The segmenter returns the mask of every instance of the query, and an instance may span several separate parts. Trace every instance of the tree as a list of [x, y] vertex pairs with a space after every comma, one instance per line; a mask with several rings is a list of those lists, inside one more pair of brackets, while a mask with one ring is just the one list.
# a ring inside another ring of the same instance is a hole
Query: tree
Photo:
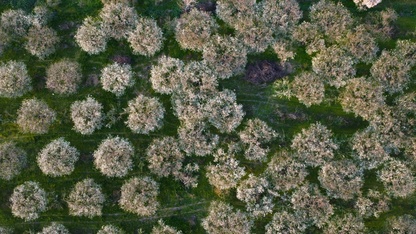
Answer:
[[298, 3], [296, 0], [281, 0], [277, 1], [271, 0], [266, 0], [261, 2], [261, 11], [262, 13], [261, 20], [265, 22], [267, 27], [271, 28], [274, 32], [275, 37], [289, 36], [294, 28], [302, 17], [303, 15]]
[[307, 226], [304, 222], [301, 217], [299, 217], [292, 213], [290, 213], [286, 211], [282, 211], [280, 212], [276, 212], [273, 216], [272, 220], [267, 224], [265, 228], [266, 230], [266, 234], [277, 234], [284, 233], [293, 234], [302, 233], [306, 230]]
[[128, 106], [125, 110], [128, 114], [128, 118], [126, 122], [127, 126], [135, 133], [144, 134], [149, 134], [149, 132], [152, 132], [161, 128], [163, 124], [163, 119], [165, 111], [164, 107], [157, 98], [153, 97], [147, 97], [140, 94], [135, 99], [128, 101]]
[[126, 88], [134, 85], [133, 73], [130, 65], [126, 64], [121, 65], [117, 63], [112, 64], [105, 67], [101, 70], [101, 75], [100, 79], [103, 89], [110, 92], [114, 93], [118, 97], [124, 94]]
[[78, 159], [79, 153], [75, 147], [71, 146], [69, 142], [65, 141], [63, 137], [61, 137], [51, 142], [44, 147], [39, 153], [37, 157], [37, 161], [38, 165], [44, 174], [54, 177], [67, 175], [71, 174], [75, 167], [75, 163]]
[[387, 91], [389, 94], [400, 93], [407, 88], [410, 82], [410, 72], [411, 68], [415, 65], [416, 56], [412, 55], [416, 52], [416, 44], [408, 41], [403, 41], [399, 40], [397, 44], [395, 49], [390, 51], [383, 50], [381, 55], [379, 57], [373, 64], [370, 70], [372, 77], [382, 85], [384, 91]]
[[303, 184], [308, 173], [304, 164], [297, 161], [286, 151], [282, 151], [272, 157], [272, 160], [268, 164], [265, 173], [269, 180], [271, 184], [271, 190], [275, 191], [276, 193], [280, 191], [285, 192], [297, 188]]
[[360, 165], [366, 169], [373, 169], [378, 167], [384, 162], [389, 159], [389, 156], [380, 140], [380, 138], [375, 129], [369, 126], [365, 130], [356, 132], [351, 140], [352, 142], [352, 149], [356, 152], [355, 156], [359, 159]]
[[347, 80], [355, 76], [356, 72], [355, 67], [354, 69], [355, 62], [352, 57], [348, 55], [345, 51], [338, 46], [335, 45], [322, 50], [316, 56], [312, 58], [312, 69], [317, 75], [322, 76], [325, 82], [334, 87], [339, 88], [345, 85]]
[[146, 158], [149, 163], [148, 167], [151, 171], [153, 173], [160, 177], [167, 177], [171, 175], [174, 175], [179, 172], [182, 168], [185, 155], [181, 152], [178, 141], [172, 137], [165, 137], [160, 139], [154, 139], [147, 149], [146, 154]]
[[183, 71], [180, 77], [179, 84], [176, 93], [182, 96], [186, 96], [191, 99], [205, 99], [212, 98], [213, 94], [217, 92], [218, 83], [217, 78], [212, 70], [207, 65], [205, 62], [196, 61], [192, 61], [185, 65]]
[[398, 18], [398, 14], [397, 13], [394, 9], [390, 8], [386, 8], [385, 10], [369, 13], [366, 19], [365, 27], [370, 31], [370, 33], [374, 35], [377, 39], [382, 40], [386, 40], [391, 39], [392, 36], [394, 32], [394, 27], [393, 25]]
[[14, 230], [12, 228], [0, 227], [0, 233], [5, 234], [13, 234], [14, 232]]
[[388, 220], [388, 227], [390, 232], [387, 233], [394, 234], [401, 234], [412, 233], [416, 232], [416, 220], [413, 216], [408, 214], [404, 214], [404, 215], [396, 217], [394, 216]]
[[100, 170], [101, 173], [109, 177], [122, 177], [126, 175], [132, 169], [133, 165], [132, 158], [134, 154], [134, 149], [131, 143], [126, 139], [118, 137], [109, 137], [102, 141], [97, 150], [95, 150], [93, 154], [95, 167]]
[[227, 153], [222, 149], [218, 149], [214, 156], [214, 163], [216, 164], [211, 164], [207, 166], [207, 170], [206, 175], [210, 184], [220, 191], [225, 191], [236, 187], [241, 178], [246, 174], [244, 167], [239, 166], [239, 162], [232, 153]]
[[256, 1], [254, 0], [221, 0], [217, 2], [216, 9], [216, 15], [222, 20], [231, 26], [234, 27], [236, 22], [238, 19], [248, 15], [253, 15], [256, 7]]
[[185, 125], [181, 125], [178, 130], [178, 137], [180, 146], [183, 151], [188, 155], [206, 156], [211, 153], [217, 146], [219, 142], [219, 136], [210, 132], [209, 132], [207, 124], [203, 122], [196, 122], [193, 124]]
[[152, 87], [156, 92], [164, 94], [170, 94], [175, 91], [178, 87], [182, 75], [184, 64], [181, 60], [174, 58], [165, 56], [161, 56], [158, 61], [157, 65], [153, 65], [150, 72], [150, 80], [152, 84]]
[[53, 222], [48, 226], [43, 228], [41, 232], [38, 232], [38, 234], [70, 234], [70, 233], [64, 225], [54, 222]]
[[233, 37], [229, 37], [214, 35], [211, 39], [206, 45], [203, 50], [203, 59], [206, 61], [207, 65], [215, 71], [219, 78], [224, 79], [228, 78], [239, 73], [243, 72], [245, 66], [247, 62], [247, 52], [243, 45], [239, 41], [239, 40]]
[[325, 93], [325, 89], [324, 84], [321, 78], [318, 74], [312, 72], [306, 71], [296, 75], [290, 86], [294, 94], [299, 101], [306, 106], [309, 107], [312, 105], [319, 105], [323, 101]]
[[82, 78], [81, 67], [77, 62], [66, 59], [53, 63], [47, 70], [46, 73], [46, 87], [55, 93], [62, 94], [71, 94], [76, 92]]
[[27, 40], [25, 44], [26, 50], [31, 54], [38, 57], [39, 59], [43, 59], [47, 57], [51, 54], [55, 52], [56, 48], [56, 45], [60, 40], [55, 30], [46, 26], [32, 25], [34, 26], [30, 27], [26, 38]]
[[32, 89], [31, 84], [31, 79], [28, 74], [26, 66], [23, 62], [18, 62], [12, 60], [6, 63], [2, 63], [0, 66], [0, 97], [12, 98], [21, 96]]
[[322, 166], [318, 178], [322, 186], [322, 187], [326, 189], [328, 195], [334, 198], [340, 198], [346, 200], [352, 200], [355, 196], [360, 194], [361, 187], [363, 186], [364, 182], [362, 169], [361, 169], [350, 160], [342, 160], [329, 162]]
[[321, 0], [310, 7], [310, 12], [309, 16], [312, 23], [317, 25], [319, 28], [325, 35], [328, 39], [333, 41], [338, 40], [354, 25], [354, 20], [347, 8], [340, 3], [336, 4], [334, 2], [326, 0]]
[[383, 1], [381, 0], [353, 0], [353, 1], [357, 6], [359, 9], [364, 10], [362, 9], [372, 8], [376, 6], [377, 5]]
[[333, 142], [332, 138], [332, 132], [325, 126], [318, 122], [313, 124], [307, 129], [302, 129], [301, 133], [296, 134], [292, 142], [291, 148], [297, 153], [297, 157], [302, 161], [306, 163], [306, 165], [315, 167], [323, 165], [327, 161], [331, 160], [334, 155], [333, 151], [338, 149], [338, 145]]
[[143, 18], [139, 18], [134, 30], [128, 33], [128, 37], [127, 39], [133, 49], [133, 53], [145, 56], [152, 56], [162, 48], [164, 38], [163, 37], [163, 33], [161, 29], [157, 24], [155, 20], [151, 19]]
[[366, 233], [367, 230], [361, 217], [358, 217], [351, 213], [347, 213], [346, 215], [341, 216], [337, 216], [333, 218], [329, 221], [327, 225], [324, 229], [324, 233], [327, 234], [355, 234]]
[[287, 62], [290, 59], [294, 59], [296, 52], [294, 52], [293, 43], [292, 41], [284, 39], [276, 39], [272, 44], [272, 48], [276, 54], [282, 64], [283, 63]]
[[273, 212], [274, 206], [272, 198], [268, 192], [270, 185], [266, 178], [254, 176], [253, 174], [250, 174], [248, 178], [240, 182], [240, 183], [237, 187], [237, 193], [236, 197], [241, 201], [246, 202], [246, 208], [249, 213], [255, 217], [263, 217]]
[[125, 234], [124, 230], [123, 230], [120, 228], [116, 226], [109, 224], [111, 225], [103, 225], [99, 231], [98, 230], [97, 234]]
[[102, 127], [102, 123], [104, 118], [104, 114], [102, 112], [103, 106], [97, 101], [91, 97], [87, 97], [87, 99], [82, 101], [76, 101], [71, 104], [71, 118], [74, 124], [74, 130], [84, 135], [88, 135], [93, 133], [96, 129], [100, 129]]
[[374, 118], [374, 117], [385, 104], [382, 87], [375, 82], [370, 81], [363, 77], [359, 78], [355, 78], [348, 80], [344, 90], [341, 93], [339, 97], [343, 110], [347, 112], [353, 112], [356, 116], [360, 116], [366, 120], [370, 120]]
[[11, 205], [11, 209], [13, 216], [29, 221], [34, 220], [38, 218], [40, 213], [46, 210], [48, 201], [47, 203], [46, 192], [40, 187], [39, 182], [27, 181], [22, 184], [14, 188], [13, 192], [10, 198]]
[[359, 196], [356, 202], [355, 203], [355, 208], [362, 217], [366, 218], [374, 216], [374, 217], [379, 218], [382, 213], [387, 211], [389, 210], [390, 202], [391, 198], [384, 194], [382, 195], [380, 192], [370, 189], [367, 193], [367, 196]]
[[378, 179], [382, 182], [387, 193], [394, 197], [403, 197], [401, 198], [407, 197], [415, 192], [416, 186], [412, 171], [403, 163], [395, 159], [391, 159], [384, 164], [382, 168], [378, 173]]
[[375, 39], [371, 34], [365, 27], [364, 25], [359, 25], [350, 31], [346, 34], [345, 38], [340, 41], [342, 47], [344, 47], [356, 60], [368, 63], [373, 62], [376, 57], [379, 49], [377, 43]]
[[214, 201], [210, 203], [208, 216], [202, 220], [202, 225], [205, 230], [210, 234], [218, 234], [223, 233], [234, 234], [249, 233], [253, 225], [253, 221], [249, 218], [247, 214], [238, 210], [234, 211], [230, 205], [220, 201]]
[[152, 228], [151, 234], [182, 234], [182, 231], [175, 230], [177, 229], [175, 228], [165, 224], [161, 218], [156, 225]]
[[212, 110], [206, 111], [209, 107], [209, 100], [214, 98], [214, 97], [218, 92], [217, 88], [218, 84], [217, 78], [211, 69], [207, 66], [205, 62], [196, 61], [192, 61], [185, 66], [181, 75], [176, 89], [172, 96], [171, 100], [175, 115], [177, 116], [182, 123], [186, 125], [195, 123], [205, 121]]
[[242, 105], [237, 104], [236, 100], [236, 96], [234, 92], [230, 90], [225, 89], [209, 99], [205, 110], [207, 113], [208, 121], [222, 133], [229, 133], [239, 126], [245, 114], [243, 110]]
[[242, 142], [246, 144], [249, 144], [257, 142], [265, 143], [269, 142], [274, 139], [277, 135], [277, 134], [272, 128], [267, 125], [267, 123], [257, 118], [253, 119], [249, 119], [246, 124], [245, 128], [241, 131], [239, 132], [239, 136]]
[[101, 190], [101, 186], [95, 183], [93, 179], [88, 178], [81, 181], [77, 182], [75, 186], [69, 195], [67, 199], [68, 206], [69, 210], [69, 214], [73, 216], [84, 216], [90, 218], [97, 216], [102, 216], [102, 209], [105, 198]]
[[27, 160], [27, 153], [16, 145], [14, 142], [4, 142], [0, 144], [0, 178], [6, 180], [11, 180], [16, 176], [20, 174], [21, 170], [25, 167]]
[[117, 40], [127, 37], [128, 33], [132, 31], [137, 24], [138, 20], [138, 16], [134, 8], [122, 3], [108, 3], [107, 5], [106, 3], [100, 12], [99, 15], [102, 21], [103, 32], [110, 37], [114, 38]]
[[46, 26], [48, 22], [52, 15], [47, 6], [43, 6], [39, 5], [40, 6], [35, 6], [32, 11], [32, 13], [30, 16], [30, 21], [31, 25], [42, 26]]
[[187, 49], [198, 51], [202, 51], [204, 47], [218, 27], [218, 26], [214, 19], [211, 15], [206, 12], [198, 10], [195, 7], [188, 12], [183, 13], [177, 21], [175, 29], [175, 37], [178, 42], [182, 48]]
[[164, 177], [173, 176], [175, 180], [179, 180], [187, 187], [196, 187], [198, 183], [197, 182], [197, 177], [192, 174], [200, 169], [197, 164], [188, 164], [184, 165], [185, 155], [180, 149], [178, 140], [172, 137], [164, 137], [159, 139], [154, 139], [149, 146], [146, 151], [146, 158], [149, 164], [148, 166], [151, 172], [155, 174], [159, 177]]
[[241, 131], [240, 130], [239, 136], [245, 147], [245, 151], [244, 155], [246, 159], [251, 160], [257, 160], [264, 161], [267, 159], [267, 155], [270, 149], [262, 145], [271, 141], [277, 137], [277, 133], [273, 129], [267, 125], [267, 123], [261, 120], [256, 118], [257, 119], [251, 119], [246, 123], [246, 127]]
[[31, 99], [27, 99], [23, 101], [20, 107], [17, 112], [17, 121], [16, 121], [20, 128], [22, 132], [26, 133], [43, 134], [47, 133], [51, 124], [55, 121], [56, 117], [56, 113], [51, 109], [48, 106], [44, 101], [34, 98]]
[[253, 15], [249, 15], [242, 17], [238, 17], [234, 25], [236, 32], [237, 38], [246, 46], [248, 53], [259, 53], [264, 52], [273, 41], [273, 32], [271, 28], [260, 18], [261, 13], [256, 11]]
[[323, 50], [326, 48], [324, 36], [322, 30], [317, 24], [305, 21], [300, 24], [294, 29], [292, 37], [306, 46], [306, 52], [310, 55]]
[[23, 10], [19, 9], [8, 9], [10, 10], [3, 11], [1, 15], [1, 28], [8, 34], [6, 35], [10, 35], [14, 37], [21, 37], [26, 35], [27, 31], [30, 26], [30, 18]]
[[98, 20], [91, 17], [88, 17], [83, 20], [83, 24], [78, 28], [75, 35], [75, 39], [77, 43], [81, 48], [83, 50], [89, 54], [97, 54], [101, 52], [105, 51], [107, 43], [108, 38], [103, 28], [102, 21]]
[[136, 214], [140, 216], [150, 216], [154, 214], [157, 210], [159, 206], [159, 202], [157, 201], [157, 197], [159, 193], [159, 184], [149, 177], [133, 177], [125, 182], [121, 188], [121, 197], [119, 201], [119, 206], [124, 210]]
[[328, 198], [320, 193], [318, 187], [315, 185], [309, 184], [305, 184], [293, 193], [291, 199], [292, 207], [295, 211], [297, 216], [304, 217], [307, 224], [311, 224], [321, 228], [328, 222], [330, 218], [334, 213], [334, 208], [330, 203]]

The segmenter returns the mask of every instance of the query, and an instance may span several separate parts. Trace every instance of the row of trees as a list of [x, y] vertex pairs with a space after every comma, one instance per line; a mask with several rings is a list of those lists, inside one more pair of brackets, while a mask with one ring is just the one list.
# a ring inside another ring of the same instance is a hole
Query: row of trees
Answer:
[[[157, 98], [153, 98], [142, 95], [138, 95], [136, 98], [128, 102], [128, 107], [124, 110], [128, 115], [126, 125], [135, 133], [144, 134], [148, 134], [161, 128], [163, 124], [163, 119], [165, 111], [164, 107]], [[20, 129], [24, 133], [43, 134], [48, 133], [49, 129], [56, 119], [56, 112], [49, 107], [45, 101], [35, 98], [24, 100], [17, 112], [17, 118], [16, 122]], [[103, 111], [103, 105], [91, 97], [87, 97], [84, 101], [76, 101], [70, 105], [70, 116], [74, 124], [73, 129], [83, 135], [89, 135], [102, 127], [105, 119], [105, 115]]]
[[[152, 228], [151, 234], [182, 234], [182, 231], [178, 231], [177, 229], [172, 226], [166, 225], [161, 218]], [[70, 234], [71, 232], [62, 224], [53, 221], [50, 225], [46, 226], [39, 232], [36, 234]], [[103, 226], [98, 230], [97, 234], [125, 234], [126, 232], [121, 228], [112, 224], [108, 224]], [[5, 234], [9, 234], [13, 233], [13, 229], [9, 229], [0, 227], [0, 232]], [[138, 229], [138, 233], [143, 233], [142, 229]]]
[[[119, 202], [120, 207], [124, 210], [140, 216], [150, 216], [156, 213], [159, 206], [157, 199], [159, 192], [159, 184], [149, 177], [135, 177], [125, 181], [121, 188], [121, 196]], [[90, 218], [102, 215], [102, 211], [106, 198], [102, 191], [101, 186], [92, 179], [87, 178], [76, 183], [72, 190], [65, 199], [67, 203], [70, 215], [75, 216], [82, 216]], [[13, 215], [26, 221], [34, 220], [39, 218], [40, 214], [48, 209], [48, 196], [46, 191], [40, 187], [39, 182], [27, 181], [15, 188], [10, 198], [11, 210]]]
[[56, 31], [47, 25], [48, 22], [52, 15], [48, 8], [45, 6], [36, 6], [30, 14], [27, 13], [20, 9], [16, 10], [12, 9], [2, 12], [1, 17], [1, 25], [0, 29], [2, 37], [1, 44], [6, 45], [11, 41], [17, 40], [21, 42], [22, 38], [24, 42], [24, 48], [31, 54], [41, 59], [43, 59], [55, 52], [56, 46], [60, 40]]
[[118, 40], [125, 39], [129, 42], [133, 52], [135, 54], [146, 56], [152, 56], [161, 49], [163, 42], [163, 32], [157, 24], [155, 20], [139, 16], [134, 8], [124, 2], [106, 2], [97, 16], [89, 16], [83, 20], [82, 24], [78, 29], [75, 36], [75, 40], [82, 50], [90, 54], [97, 54], [105, 51], [108, 40], [111, 38]]

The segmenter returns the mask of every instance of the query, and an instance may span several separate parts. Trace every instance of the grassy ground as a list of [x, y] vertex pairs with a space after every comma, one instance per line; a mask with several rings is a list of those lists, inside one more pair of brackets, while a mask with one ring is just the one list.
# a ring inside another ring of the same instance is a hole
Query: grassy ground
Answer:
[[[156, 94], [152, 91], [148, 80], [149, 66], [156, 61], [140, 56], [132, 55], [126, 42], [110, 41], [107, 52], [91, 56], [79, 50], [74, 43], [72, 36], [77, 26], [59, 30], [60, 26], [69, 22], [79, 25], [86, 16], [97, 14], [102, 5], [99, 0], [62, 0], [62, 4], [56, 8], [56, 14], [50, 24], [56, 30], [62, 39], [58, 52], [42, 61], [30, 55], [20, 46], [22, 42], [17, 42], [1, 55], [0, 61], [23, 60], [28, 66], [29, 72], [34, 81], [34, 90], [20, 98], [11, 100], [0, 98], [0, 141], [13, 140], [28, 152], [28, 167], [18, 176], [10, 181], [0, 181], [0, 225], [14, 227], [18, 234], [30, 229], [37, 231], [54, 220], [62, 223], [73, 233], [94, 233], [104, 224], [112, 223], [119, 226], [129, 233], [134, 233], [139, 227], [148, 232], [159, 218], [163, 218], [167, 223], [180, 229], [185, 233], [204, 233], [199, 223], [206, 214], [207, 207], [210, 201], [217, 198], [202, 171], [198, 187], [194, 189], [186, 189], [179, 183], [169, 178], [159, 180], [161, 189], [159, 199], [162, 207], [155, 216], [145, 218], [123, 212], [117, 205], [118, 191], [125, 179], [106, 179], [93, 166], [91, 155], [101, 141], [109, 135], [116, 135], [128, 138], [134, 145], [136, 150], [134, 171], [129, 173], [129, 177], [150, 174], [144, 162], [144, 152], [151, 140], [162, 135], [175, 135], [179, 122], [170, 110], [164, 120], [164, 128], [147, 136], [134, 134], [123, 124], [126, 116], [109, 128], [103, 128], [87, 138], [71, 130], [72, 124], [69, 115], [69, 107], [72, 102], [91, 95], [104, 105], [105, 112], [115, 109], [119, 114], [127, 106], [127, 102], [139, 92], [159, 97], [168, 111], [171, 105], [169, 97]], [[242, 77], [238, 76], [220, 83], [220, 87], [236, 91], [238, 103], [243, 104], [247, 119], [257, 117], [267, 122], [281, 134], [282, 138], [269, 146], [274, 150], [288, 146], [288, 140], [303, 128], [314, 122], [319, 121], [333, 130], [337, 140], [342, 143], [358, 129], [364, 128], [368, 123], [350, 114], [344, 113], [339, 105], [323, 105], [307, 108], [295, 100], [285, 100], [274, 97], [272, 86], [254, 86], [242, 80]], [[139, 76], [134, 87], [128, 90], [127, 94], [119, 98], [97, 87], [83, 86], [77, 95], [66, 97], [54, 95], [44, 88], [45, 70], [51, 62], [67, 57], [75, 59], [83, 65], [84, 82], [91, 74], [97, 74], [111, 59], [115, 55], [125, 55], [132, 58], [134, 70]], [[44, 145], [57, 138], [62, 136], [80, 150], [82, 155], [73, 174], [60, 178], [50, 178], [43, 175], [36, 164], [36, 155]], [[38, 181], [49, 194], [50, 210], [42, 214], [38, 221], [26, 222], [12, 217], [8, 200], [15, 186], [29, 180]], [[92, 178], [103, 186], [103, 190], [107, 197], [103, 212], [104, 216], [91, 219], [68, 216], [68, 210], [64, 201], [74, 184], [87, 177]], [[16, 113], [22, 100], [35, 96], [44, 100], [58, 113], [58, 120], [52, 127], [49, 133], [41, 136], [20, 133], [15, 123]], [[181, 50], [175, 41], [168, 23], [182, 12], [174, 0], [166, 0], [156, 7], [154, 0], [146, 0], [137, 2], [136, 8], [140, 14], [155, 18], [163, 28], [167, 38], [162, 53], [186, 60], [200, 58], [201, 54]], [[397, 10], [400, 17], [397, 22], [396, 38], [414, 38], [416, 23], [416, 2], [412, 0], [385, 0], [375, 10], [391, 7]], [[405, 200], [395, 200], [391, 210], [378, 219], [371, 219], [366, 221], [367, 226], [376, 231], [382, 231], [386, 217], [407, 213], [416, 215], [416, 195]], [[30, 11], [36, 0], [0, 0], [0, 11], [13, 7], [19, 7]], [[241, 209], [244, 205], [236, 199], [234, 193], [220, 197]], [[264, 225], [270, 220], [271, 215], [256, 223], [255, 233], [264, 233]], [[264, 167], [243, 161], [249, 172], [260, 173]], [[298, 58], [301, 68], [310, 66], [309, 57], [301, 53]], [[250, 62], [259, 59], [273, 59], [269, 53], [249, 57]], [[369, 173], [366, 187], [376, 186], [375, 176]], [[300, 1], [302, 9], [306, 10], [313, 1]], [[345, 4], [358, 14], [350, 0], [342, 0]], [[316, 173], [311, 173], [310, 180], [316, 180]], [[339, 204], [347, 210], [351, 204]], [[209, 159], [201, 159], [204, 164]]]

